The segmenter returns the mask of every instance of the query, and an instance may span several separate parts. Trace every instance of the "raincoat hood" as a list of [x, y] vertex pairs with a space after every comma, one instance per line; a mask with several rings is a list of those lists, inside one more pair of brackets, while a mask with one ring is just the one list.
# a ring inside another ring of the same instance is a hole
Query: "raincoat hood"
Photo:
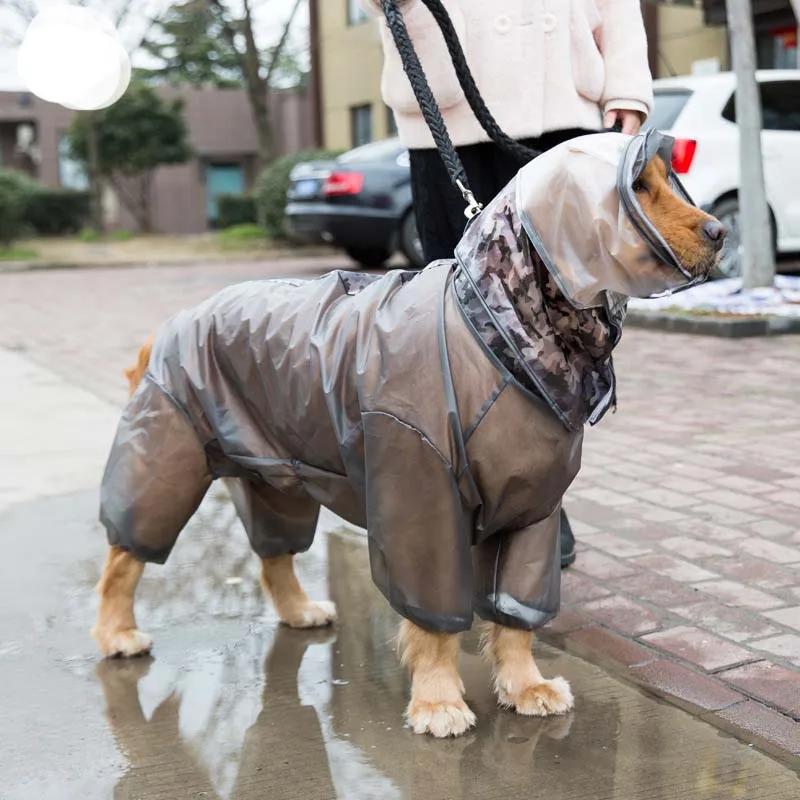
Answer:
[[[536, 158], [519, 171], [516, 182], [516, 203], [525, 231], [564, 294], [578, 308], [598, 307], [608, 302], [607, 293], [640, 298], [659, 296], [687, 288], [701, 280], [690, 273], [643, 212], [636, 197], [634, 186], [648, 162], [658, 154], [669, 168], [674, 139], [655, 130], [633, 137], [616, 133], [603, 133], [574, 139]], [[668, 176], [673, 189], [686, 202], [693, 203], [670, 168]]]

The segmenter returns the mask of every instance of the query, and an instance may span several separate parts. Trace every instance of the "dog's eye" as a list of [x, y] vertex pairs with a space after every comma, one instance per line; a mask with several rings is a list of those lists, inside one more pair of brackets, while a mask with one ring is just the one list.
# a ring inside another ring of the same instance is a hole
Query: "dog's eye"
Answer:
[[633, 183], [632, 187], [634, 192], [638, 193], [647, 191], [647, 187], [644, 182], [640, 178]]

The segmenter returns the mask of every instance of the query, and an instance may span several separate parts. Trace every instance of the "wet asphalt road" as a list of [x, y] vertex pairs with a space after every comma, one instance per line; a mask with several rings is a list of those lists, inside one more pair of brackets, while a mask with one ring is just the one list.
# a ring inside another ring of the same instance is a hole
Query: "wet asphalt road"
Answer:
[[577, 710], [568, 717], [543, 720], [521, 718], [496, 708], [474, 635], [465, 638], [461, 666], [469, 701], [479, 716], [478, 730], [459, 740], [437, 741], [412, 735], [401, 726], [408, 685], [390, 644], [397, 619], [371, 585], [363, 539], [328, 522], [311, 552], [297, 560], [302, 579], [312, 597], [330, 597], [338, 604], [341, 624], [323, 632], [297, 632], [280, 627], [257, 582], [257, 563], [222, 489], [211, 494], [181, 538], [167, 566], [147, 568], [136, 606], [140, 627], [156, 637], [153, 659], [99, 661], [88, 634], [96, 606], [94, 591], [104, 552], [104, 536], [96, 520], [97, 491], [81, 490], [6, 506], [0, 513], [0, 632], [0, 797], [10, 800], [233, 798], [361, 799], [522, 798], [617, 800], [793, 799], [800, 796], [799, 776], [778, 763], [675, 708], [651, 699], [571, 656], [540, 645], [538, 659], [545, 675], [562, 674], [572, 681]]

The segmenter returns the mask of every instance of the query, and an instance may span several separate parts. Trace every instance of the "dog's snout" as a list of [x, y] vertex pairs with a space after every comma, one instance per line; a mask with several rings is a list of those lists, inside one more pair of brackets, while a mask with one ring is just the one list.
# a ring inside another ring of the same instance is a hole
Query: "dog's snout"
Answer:
[[716, 220], [712, 220], [703, 225], [703, 235], [718, 249], [722, 247], [725, 238], [727, 234], [727, 229], [723, 224]]

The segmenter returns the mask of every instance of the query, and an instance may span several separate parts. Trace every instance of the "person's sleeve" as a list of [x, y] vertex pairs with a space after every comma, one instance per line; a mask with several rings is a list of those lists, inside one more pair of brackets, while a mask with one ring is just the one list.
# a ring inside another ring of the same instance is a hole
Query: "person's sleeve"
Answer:
[[598, 44], [605, 63], [606, 77], [601, 104], [604, 113], [613, 110], [631, 110], [639, 112], [645, 118], [651, 113], [653, 105], [652, 78], [649, 67], [646, 35], [639, 0], [599, 0], [601, 24], [598, 34]]

